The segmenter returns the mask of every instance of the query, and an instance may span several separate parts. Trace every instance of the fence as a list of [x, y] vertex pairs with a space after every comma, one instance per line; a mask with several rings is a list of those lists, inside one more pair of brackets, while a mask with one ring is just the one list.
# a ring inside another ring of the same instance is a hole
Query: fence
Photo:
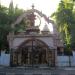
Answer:
[[[75, 67], [75, 51], [73, 51], [73, 56], [67, 56], [61, 55], [63, 56], [57, 56], [57, 58], [56, 61], [57, 59], [56, 66], [61, 67], [68, 67], [66, 66], [71, 67]], [[5, 51], [3, 51], [1, 52], [0, 61], [0, 65], [9, 66], [10, 64], [10, 54], [5, 54]]]

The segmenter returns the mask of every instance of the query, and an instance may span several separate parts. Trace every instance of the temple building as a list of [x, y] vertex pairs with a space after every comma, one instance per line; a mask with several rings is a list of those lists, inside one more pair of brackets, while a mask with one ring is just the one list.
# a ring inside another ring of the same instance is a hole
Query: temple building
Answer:
[[[22, 26], [22, 24], [20, 23], [25, 22], [25, 25], [24, 24], [23, 26], [23, 30], [21, 29], [17, 32], [13, 31], [9, 33], [8, 38], [7, 36], [8, 40], [10, 49], [10, 66], [36, 66], [36, 65], [39, 66], [43, 65], [46, 66], [56, 66], [57, 62], [57, 54], [58, 48], [62, 53], [63, 51], [63, 42], [57, 30], [57, 28], [54, 22], [55, 21], [50, 20], [47, 16], [38, 10], [33, 8], [35, 7], [33, 6], [32, 5], [32, 9], [28, 10], [20, 16], [19, 16], [15, 22], [11, 24], [11, 26], [14, 30], [17, 26]], [[25, 30], [24, 27], [24, 25], [25, 26]]]

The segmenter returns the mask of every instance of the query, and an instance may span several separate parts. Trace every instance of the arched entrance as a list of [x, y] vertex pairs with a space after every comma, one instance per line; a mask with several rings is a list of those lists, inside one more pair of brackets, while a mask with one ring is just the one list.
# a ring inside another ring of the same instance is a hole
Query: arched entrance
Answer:
[[26, 41], [21, 44], [18, 48], [13, 54], [13, 64], [17, 65], [18, 66], [28, 66], [41, 65], [43, 64], [48, 65], [49, 63], [49, 59], [48, 58], [50, 54], [49, 53], [50, 51], [48, 47], [45, 43], [40, 40], [36, 39], [30, 39]]

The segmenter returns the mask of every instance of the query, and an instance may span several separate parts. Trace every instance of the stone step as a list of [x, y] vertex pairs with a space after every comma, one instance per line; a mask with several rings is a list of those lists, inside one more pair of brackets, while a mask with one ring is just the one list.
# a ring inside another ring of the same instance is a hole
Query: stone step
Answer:
[[42, 68], [41, 69], [39, 68], [32, 68], [18, 67], [0, 67], [0, 75], [75, 75], [75, 71], [73, 70], [67, 70], [59, 69], [57, 68], [58, 69], [54, 68], [44, 68], [46, 69]]
[[[0, 73], [0, 75], [52, 75], [54, 74], [48, 73]], [[56, 75], [55, 73], [54, 75]], [[58, 75], [58, 74], [57, 73], [57, 75]]]
[[75, 75], [75, 73], [67, 73], [63, 72], [65, 73], [0, 73], [0, 75]]

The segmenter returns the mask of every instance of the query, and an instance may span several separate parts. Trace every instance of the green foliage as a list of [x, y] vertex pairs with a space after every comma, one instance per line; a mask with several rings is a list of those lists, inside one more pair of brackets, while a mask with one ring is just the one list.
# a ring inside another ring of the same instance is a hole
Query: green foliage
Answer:
[[8, 33], [9, 28], [8, 25], [9, 20], [8, 22], [9, 19], [7, 13], [7, 8], [3, 6], [0, 6], [0, 51], [2, 49], [6, 49], [8, 45], [7, 44], [7, 36], [6, 36]]
[[[20, 9], [17, 7], [14, 8], [13, 6], [13, 2], [11, 2], [9, 6], [9, 8], [5, 7], [1, 5], [0, 6], [0, 50], [2, 50], [7, 49], [8, 51], [9, 45], [8, 47], [7, 36], [10, 31], [12, 31], [12, 29], [10, 25], [12, 24], [10, 23], [12, 23], [16, 20], [18, 16], [22, 14], [24, 11], [25, 10]], [[17, 29], [18, 28], [14, 29], [17, 30]], [[21, 28], [20, 26], [19, 29]]]
[[72, 55], [72, 51], [71, 46], [70, 44], [67, 44], [64, 49], [64, 54], [67, 55]]
[[[74, 14], [75, 16], [74, 11], [74, 3], [75, 1], [71, 0], [61, 0], [58, 7], [58, 10], [51, 15], [51, 18], [52, 16], [55, 20], [57, 24], [58, 30], [60, 32], [65, 44], [66, 44], [66, 45], [68, 49], [69, 50], [70, 50], [69, 47], [73, 41], [74, 43], [75, 41], [74, 37], [75, 39], [75, 33], [74, 35], [75, 31], [75, 24], [74, 26], [75, 22], [75, 18]], [[69, 46], [68, 47], [68, 45], [69, 45]]]

